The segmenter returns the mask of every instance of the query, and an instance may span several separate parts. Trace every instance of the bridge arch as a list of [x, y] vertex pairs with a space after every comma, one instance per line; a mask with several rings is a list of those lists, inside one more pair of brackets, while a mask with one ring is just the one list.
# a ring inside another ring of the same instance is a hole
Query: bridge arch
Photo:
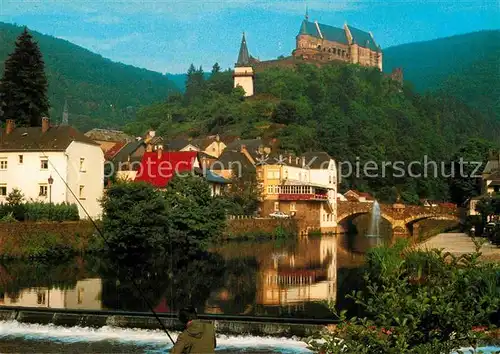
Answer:
[[[362, 215], [370, 214], [371, 210], [367, 211], [355, 211], [348, 213], [343, 213], [342, 215], [338, 215], [337, 219], [337, 223], [341, 223], [354, 219], [359, 216]], [[390, 216], [385, 213], [381, 213], [381, 218], [385, 220], [391, 224], [392, 225], [394, 221], [394, 219]]]
[[[381, 217], [390, 223], [393, 231], [393, 235], [400, 236], [409, 236], [413, 235], [413, 227], [419, 221], [427, 219], [441, 220], [460, 221], [458, 210], [457, 208], [443, 207], [432, 208], [419, 206], [396, 204], [391, 205], [387, 204], [380, 204]], [[340, 224], [359, 215], [372, 213], [373, 203], [357, 202], [338, 202], [337, 222]]]

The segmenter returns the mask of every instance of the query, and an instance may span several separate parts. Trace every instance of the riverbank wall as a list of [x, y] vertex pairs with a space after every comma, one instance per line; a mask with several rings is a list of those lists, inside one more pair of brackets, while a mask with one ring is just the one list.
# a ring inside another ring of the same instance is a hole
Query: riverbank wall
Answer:
[[[20, 308], [10, 308], [0, 305], [0, 320], [7, 321], [17, 321], [23, 323], [31, 323], [72, 327], [76, 326], [85, 327], [101, 327], [108, 326], [122, 328], [132, 328], [154, 330], [161, 330], [162, 328], [159, 322], [152, 314], [116, 311], [97, 311], [54, 309]], [[305, 338], [318, 333], [333, 321], [324, 320], [268, 318], [262, 317], [199, 315], [200, 319], [213, 322], [216, 327], [217, 333], [229, 335], [245, 335]], [[182, 325], [173, 314], [157, 314], [168, 331], [183, 331]]]
[[271, 238], [276, 236], [277, 237], [284, 235], [297, 235], [298, 231], [298, 226], [296, 220], [292, 219], [280, 219], [260, 218], [236, 217], [227, 220], [226, 229], [223, 235], [224, 239], [249, 239], [263, 237]]
[[[53, 248], [63, 247], [78, 255], [88, 250], [93, 237], [96, 237], [96, 229], [91, 221], [68, 221], [66, 222], [12, 222], [0, 224], [0, 257], [7, 258], [21, 258], [28, 257], [40, 251]], [[223, 234], [224, 239], [244, 240], [262, 238], [273, 238], [288, 237], [297, 235], [297, 224], [295, 220], [264, 219], [250, 218], [234, 218], [227, 220], [226, 230]]]

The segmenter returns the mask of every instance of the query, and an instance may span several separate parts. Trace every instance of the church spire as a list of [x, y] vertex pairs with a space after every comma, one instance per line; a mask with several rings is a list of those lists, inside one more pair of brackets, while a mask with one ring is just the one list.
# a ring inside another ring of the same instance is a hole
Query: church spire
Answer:
[[68, 116], [69, 116], [68, 111], [67, 100], [65, 100], [64, 108], [63, 113], [61, 125], [69, 125], [69, 121]]
[[309, 19], [308, 6], [306, 3], [306, 5], [305, 20], [308, 21], [309, 21]]
[[241, 66], [239, 67], [245, 66], [249, 66], [250, 62], [250, 57], [247, 46], [245, 35], [243, 31], [243, 35], [239, 53], [238, 60], [236, 64], [236, 66]]

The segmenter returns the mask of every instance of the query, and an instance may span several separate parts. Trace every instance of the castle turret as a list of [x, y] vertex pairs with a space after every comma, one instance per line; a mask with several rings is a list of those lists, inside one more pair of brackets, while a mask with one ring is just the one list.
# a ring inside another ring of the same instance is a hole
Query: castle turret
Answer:
[[245, 97], [252, 96], [254, 93], [254, 82], [253, 84], [254, 74], [253, 69], [250, 63], [250, 57], [247, 46], [245, 35], [243, 32], [243, 35], [238, 58], [235, 68], [233, 76], [234, 80], [234, 87], [242, 87], [245, 92]]

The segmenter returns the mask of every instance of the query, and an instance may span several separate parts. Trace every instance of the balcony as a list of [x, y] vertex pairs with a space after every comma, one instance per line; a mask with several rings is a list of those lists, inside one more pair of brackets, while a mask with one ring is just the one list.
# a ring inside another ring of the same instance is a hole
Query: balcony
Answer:
[[308, 200], [315, 201], [327, 201], [329, 197], [325, 194], [293, 194], [289, 193], [291, 194], [279, 194], [278, 197], [279, 200], [288, 201], [304, 201]]

